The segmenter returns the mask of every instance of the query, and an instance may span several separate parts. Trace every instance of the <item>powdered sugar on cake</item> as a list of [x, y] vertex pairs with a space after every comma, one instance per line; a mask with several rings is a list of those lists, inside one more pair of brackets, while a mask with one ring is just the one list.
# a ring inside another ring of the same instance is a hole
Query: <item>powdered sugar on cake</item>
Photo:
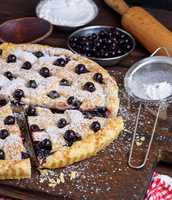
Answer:
[[28, 61], [32, 63], [32, 64], [37, 61], [37, 57], [32, 54], [31, 52], [25, 51], [18, 49], [13, 53], [18, 57], [16, 58], [19, 58], [24, 61]]

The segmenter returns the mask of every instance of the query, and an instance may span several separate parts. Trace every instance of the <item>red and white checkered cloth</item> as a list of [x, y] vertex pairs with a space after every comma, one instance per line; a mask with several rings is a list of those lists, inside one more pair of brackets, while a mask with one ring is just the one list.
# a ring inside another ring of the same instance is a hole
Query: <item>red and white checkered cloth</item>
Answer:
[[[147, 192], [147, 196], [145, 200], [172, 200], [172, 178], [169, 177], [165, 175], [161, 175], [157, 173], [154, 173], [153, 177], [148, 190]], [[12, 200], [12, 199], [0, 196], [0, 200]]]
[[147, 196], [145, 200], [172, 200], [172, 178], [171, 178], [168, 176], [164, 175], [160, 175], [156, 173], [154, 173], [153, 177], [148, 190], [147, 192]]

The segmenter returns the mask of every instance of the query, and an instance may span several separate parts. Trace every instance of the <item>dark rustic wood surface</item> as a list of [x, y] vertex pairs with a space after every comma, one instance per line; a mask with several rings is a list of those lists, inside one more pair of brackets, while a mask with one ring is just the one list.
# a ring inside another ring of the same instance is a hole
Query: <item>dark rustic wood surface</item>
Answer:
[[[32, 179], [17, 181], [0, 181], [0, 193], [25, 200], [30, 199], [40, 200], [44, 199], [69, 200], [102, 200], [106, 199], [111, 200], [140, 200], [144, 199], [148, 185], [150, 179], [153, 171], [157, 166], [158, 160], [163, 160], [170, 161], [171, 154], [161, 152], [172, 151], [172, 140], [171, 133], [169, 133], [171, 122], [169, 117], [171, 116], [171, 106], [169, 106], [166, 113], [161, 113], [161, 117], [154, 142], [152, 147], [150, 156], [147, 164], [145, 168], [141, 170], [134, 170], [129, 168], [127, 164], [129, 149], [131, 141], [131, 134], [127, 133], [122, 134], [119, 139], [95, 157], [75, 164], [71, 167], [56, 170], [56, 174], [60, 174], [60, 172], [67, 174], [70, 170], [74, 169], [79, 172], [79, 177], [71, 181], [67, 177], [64, 184], [57, 185], [54, 189], [47, 186], [47, 183], [40, 183], [38, 171], [34, 169]], [[132, 102], [128, 103], [128, 99], [123, 91], [123, 78], [126, 71], [134, 62], [150, 54], [137, 43], [137, 48], [131, 55], [116, 66], [107, 68], [111, 75], [117, 79], [121, 89], [121, 108], [125, 109], [126, 113], [121, 110], [122, 114], [126, 120], [126, 128], [132, 130], [133, 120], [131, 116], [135, 115], [137, 105]], [[10, 19], [27, 16], [35, 16], [35, 7], [39, 1], [35, 0], [31, 0], [27, 1], [19, 0], [0, 0], [0, 22]], [[142, 122], [146, 122], [150, 121], [150, 124], [142, 124], [140, 131], [146, 138], [146, 142], [139, 148], [135, 148], [134, 162], [140, 163], [144, 156], [149, 139], [151, 128], [151, 124], [155, 118], [151, 108], [151, 112], [144, 112], [142, 118]], [[114, 12], [103, 3], [103, 0], [96, 0], [100, 10], [100, 14], [92, 24], [100, 24], [120, 26], [120, 16]], [[56, 28], [54, 28], [53, 34], [43, 41], [41, 43], [59, 47], [66, 47], [66, 40], [69, 34]], [[172, 24], [171, 22], [172, 12], [161, 10], [150, 10], [150, 12], [169, 28], [172, 30]], [[166, 167], [162, 163], [158, 169], [162, 173], [170, 174], [170, 167]], [[127, 116], [129, 112], [129, 118]]]

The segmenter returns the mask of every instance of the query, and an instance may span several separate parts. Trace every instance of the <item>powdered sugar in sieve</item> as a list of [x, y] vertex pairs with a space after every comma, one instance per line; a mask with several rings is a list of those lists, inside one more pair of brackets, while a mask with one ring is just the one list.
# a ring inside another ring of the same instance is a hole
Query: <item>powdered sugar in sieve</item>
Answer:
[[164, 101], [171, 97], [172, 95], [172, 58], [159, 56], [153, 56], [155, 57], [150, 57], [142, 60], [135, 64], [127, 73], [125, 77], [125, 86], [126, 90], [129, 95], [139, 99], [141, 101]]

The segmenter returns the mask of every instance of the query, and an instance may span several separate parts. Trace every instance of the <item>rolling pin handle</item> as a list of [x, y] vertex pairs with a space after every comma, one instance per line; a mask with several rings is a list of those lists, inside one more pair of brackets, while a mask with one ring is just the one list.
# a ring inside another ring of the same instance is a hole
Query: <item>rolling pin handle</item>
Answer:
[[120, 0], [104, 0], [106, 3], [108, 5], [117, 12], [121, 15], [123, 15], [128, 11], [129, 7], [125, 2], [126, 1]]

